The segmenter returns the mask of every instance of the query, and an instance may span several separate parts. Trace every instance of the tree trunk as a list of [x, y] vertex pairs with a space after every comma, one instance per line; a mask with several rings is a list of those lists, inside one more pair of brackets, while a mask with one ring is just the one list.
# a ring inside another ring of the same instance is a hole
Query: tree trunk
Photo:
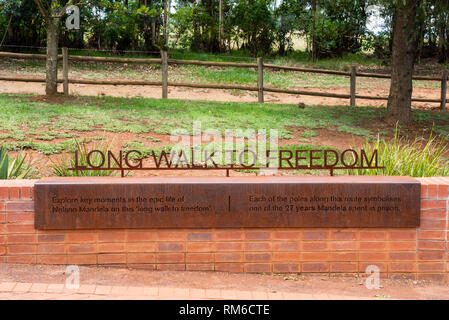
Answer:
[[391, 123], [398, 122], [402, 124], [409, 124], [411, 121], [411, 99], [413, 86], [412, 85], [412, 79], [417, 47], [417, 31], [416, 29], [417, 19], [416, 15], [417, 11], [417, 0], [408, 0], [404, 1], [398, 1], [397, 7], [394, 14], [394, 26], [392, 56], [392, 72], [390, 92], [387, 108], [387, 121]]
[[170, 0], [164, 0], [164, 4], [163, 21], [163, 26], [164, 32], [163, 30], [164, 36], [164, 45], [165, 49], [168, 49], [169, 32], [168, 29], [168, 12], [170, 8]]
[[421, 63], [422, 53], [424, 46], [425, 28], [422, 24], [419, 29], [418, 35], [419, 35], [418, 41], [418, 45], [417, 54], [416, 53], [418, 64], [420, 64]]
[[439, 14], [439, 26], [438, 30], [439, 34], [438, 49], [439, 62], [444, 64], [447, 60], [447, 39], [448, 41], [447, 34], [448, 34], [446, 26], [447, 22], [447, 16], [445, 12], [443, 12]]
[[219, 0], [219, 34], [218, 38], [219, 44], [219, 51], [222, 52], [223, 48], [223, 38], [224, 34], [223, 29], [223, 0]]
[[282, 38], [279, 43], [279, 48], [278, 53], [280, 56], [284, 56], [285, 54], [285, 42], [283, 38]]
[[193, 33], [193, 41], [191, 46], [192, 50], [198, 50], [199, 48], [199, 32], [197, 16], [197, 8], [195, 3], [194, 6], [192, 14]]
[[317, 18], [318, 4], [318, 0], [313, 0], [312, 5], [312, 10], [314, 17], [313, 16], [312, 33], [312, 61], [314, 64], [317, 60], [318, 51], [316, 37], [316, 28]]
[[[156, 41], [156, 19], [157, 18], [153, 17], [151, 19], [151, 37], [152, 41], [151, 46], [152, 44], [152, 50], [154, 49]], [[152, 0], [150, 2], [151, 9], [155, 8], [154, 7], [154, 1]]]
[[55, 18], [51, 18], [46, 21], [47, 37], [47, 47], [46, 70], [46, 95], [53, 95], [57, 93], [57, 79], [58, 69], [57, 71], [58, 63], [58, 31], [59, 19]]
[[443, 25], [440, 25], [438, 31], [439, 31], [438, 50], [438, 55], [439, 59], [438, 61], [439, 63], [443, 63], [446, 62], [447, 57], [446, 56], [446, 34], [445, 29]]

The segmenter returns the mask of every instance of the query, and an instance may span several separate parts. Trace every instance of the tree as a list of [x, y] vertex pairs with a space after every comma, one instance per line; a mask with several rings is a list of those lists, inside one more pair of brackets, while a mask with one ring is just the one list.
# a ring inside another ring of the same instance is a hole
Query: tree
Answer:
[[[225, 15], [229, 5], [218, 0], [187, 0], [183, 1], [177, 1], [176, 13], [172, 15], [172, 19], [170, 25], [174, 27], [177, 38], [183, 38], [184, 47], [188, 47], [193, 50], [200, 50], [212, 52], [220, 52], [221, 48], [220, 41], [224, 41], [224, 30], [225, 26], [224, 21]], [[220, 32], [222, 32], [220, 39]], [[221, 3], [221, 12], [220, 10]]]
[[276, 26], [272, 10], [270, 10], [271, 0], [237, 0], [232, 13], [232, 24], [237, 28], [239, 37], [242, 39], [243, 44], [242, 48], [247, 48], [252, 55], [264, 53], [270, 53], [274, 40], [274, 33]]
[[150, 51], [154, 51], [160, 47], [165, 45], [165, 40], [160, 38], [160, 32], [161, 26], [165, 33], [165, 29], [163, 26], [164, 22], [165, 14], [163, 14], [164, 8], [166, 1], [148, 0], [143, 0], [143, 3], [139, 0], [138, 5], [137, 13], [138, 23], [137, 34], [135, 34], [136, 38], [139, 38], [139, 35], [142, 35], [145, 43], [145, 49]]
[[[449, 14], [449, 4], [447, 0], [437, 0], [433, 6], [433, 15], [430, 17], [433, 18], [434, 23], [437, 30], [438, 38], [438, 58], [440, 63], [445, 63], [448, 58], [448, 40], [449, 32], [448, 28]], [[433, 21], [429, 21], [430, 24]]]
[[0, 28], [2, 44], [8, 46], [8, 51], [9, 50], [17, 50], [16, 46], [40, 46], [43, 44], [42, 39], [45, 34], [43, 26], [43, 20], [40, 15], [36, 15], [37, 8], [33, 0], [28, 0], [24, 1], [20, 0], [0, 0]]
[[393, 123], [398, 122], [402, 124], [409, 124], [411, 121], [411, 99], [413, 87], [412, 84], [412, 78], [414, 66], [417, 55], [418, 33], [420, 17], [419, 12], [421, 0], [397, 0], [395, 4], [393, 20], [393, 35], [391, 83], [389, 97], [387, 107], [387, 121]]
[[317, 46], [318, 46], [316, 39], [316, 28], [318, 13], [318, 0], [312, 0], [312, 11], [313, 15], [312, 30], [312, 60], [314, 64], [317, 60], [317, 54], [318, 50]]
[[[274, 11], [274, 16], [276, 23], [273, 31], [275, 35], [276, 41], [278, 44], [278, 54], [282, 56], [286, 54], [288, 50], [293, 50], [293, 46], [292, 35], [297, 34], [304, 35], [304, 33], [300, 33], [301, 26], [305, 26], [304, 20], [307, 19], [308, 14], [304, 0], [282, 0], [278, 7]], [[301, 29], [305, 29], [305, 27]]]
[[367, 0], [313, 0], [312, 5], [312, 23], [311, 27], [312, 49], [312, 60], [315, 61], [318, 57], [335, 56], [341, 56], [346, 53], [355, 53], [361, 50], [363, 41], [368, 33], [366, 26], [368, 15], [366, 11], [367, 5]]
[[219, 50], [222, 51], [223, 47], [223, 31], [224, 33], [223, 24], [223, 17], [224, 19], [223, 10], [223, 0], [219, 0], [219, 33], [218, 37], [219, 43]]
[[57, 93], [57, 72], [58, 54], [59, 26], [60, 20], [65, 13], [67, 8], [73, 3], [73, 0], [69, 0], [65, 5], [61, 5], [58, 0], [51, 0], [49, 7], [49, 3], [43, 0], [34, 0], [44, 20], [47, 34], [47, 41], [46, 48], [47, 46], [46, 69], [46, 95], [53, 95]]

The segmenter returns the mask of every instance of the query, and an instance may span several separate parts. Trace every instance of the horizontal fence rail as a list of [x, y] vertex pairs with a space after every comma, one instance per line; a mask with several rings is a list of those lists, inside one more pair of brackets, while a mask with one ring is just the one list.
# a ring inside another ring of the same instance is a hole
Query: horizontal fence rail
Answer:
[[[356, 77], [365, 77], [387, 79], [392, 79], [390, 74], [358, 72], [354, 65], [349, 72], [332, 70], [305, 68], [289, 66], [283, 66], [272, 64], [264, 64], [262, 58], [258, 58], [257, 63], [216, 62], [212, 61], [169, 59], [166, 51], [161, 52], [161, 58], [124, 58], [81, 56], [69, 55], [66, 47], [62, 49], [63, 55], [58, 55], [58, 60], [63, 60], [63, 79], [58, 79], [58, 83], [64, 83], [64, 93], [68, 95], [68, 84], [117, 85], [135, 85], [162, 86], [162, 98], [168, 98], [167, 86], [180, 87], [257, 91], [259, 102], [264, 102], [264, 92], [268, 92], [334, 98], [349, 99], [351, 107], [356, 105], [356, 99], [371, 100], [388, 100], [388, 97], [359, 95], [356, 94]], [[69, 61], [77, 61], [111, 63], [150, 64], [160, 64], [162, 68], [162, 81], [130, 80], [93, 80], [68, 78]], [[252, 68], [257, 69], [258, 73], [258, 86], [193, 83], [168, 81], [168, 64], [175, 65], [191, 65], [225, 67]], [[263, 73], [264, 69], [282, 70], [286, 71], [344, 76], [350, 77], [350, 94], [341, 94], [277, 88], [263, 86]], [[429, 76], [413, 76], [413, 80], [430, 81], [441, 81], [441, 99], [411, 98], [412, 102], [440, 103], [440, 108], [446, 111], [446, 96], [448, 73], [445, 69], [441, 77]], [[46, 60], [46, 54], [31, 54], [4, 52], [0, 52], [0, 57], [7, 58]], [[5, 76], [0, 76], [0, 80], [7, 81], [40, 82], [45, 82], [45, 78], [39, 77]]]

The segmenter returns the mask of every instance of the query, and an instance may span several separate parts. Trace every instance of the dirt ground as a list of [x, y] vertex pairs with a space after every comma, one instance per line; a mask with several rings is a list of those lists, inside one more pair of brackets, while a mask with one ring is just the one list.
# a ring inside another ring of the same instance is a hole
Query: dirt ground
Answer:
[[[123, 86], [101, 85], [70, 84], [70, 99], [77, 95], [90, 96], [140, 97], [161, 98], [161, 88], [156, 86]], [[234, 90], [200, 89], [176, 87], [169, 87], [169, 98], [229, 102], [257, 102], [257, 93]], [[308, 144], [323, 145], [343, 150], [347, 148], [364, 146], [366, 138], [329, 129], [317, 129], [319, 135], [309, 138]], [[272, 93], [265, 92], [265, 102], [293, 104], [336, 106], [349, 104], [348, 99], [341, 99], [309, 96]], [[36, 99], [41, 99], [45, 89], [45, 84], [39, 83], [0, 81], [0, 93], [14, 93], [37, 94]], [[63, 153], [47, 156], [37, 152], [27, 150], [35, 168], [43, 175], [51, 175], [51, 166], [59, 162], [63, 158], [67, 158], [67, 154]], [[361, 78], [357, 92], [361, 95], [388, 97], [389, 87], [387, 82], [377, 79]], [[142, 140], [141, 136], [129, 132], [117, 134], [102, 131], [82, 132], [83, 138], [99, 136], [105, 137], [105, 141], [114, 141], [113, 150], [121, 150], [123, 143], [131, 141]], [[440, 88], [432, 88], [414, 87], [413, 96], [417, 98], [427, 98], [438, 99], [440, 95]], [[348, 94], [349, 88], [342, 86], [335, 86], [329, 88], [311, 87], [295, 89], [317, 92], [324, 92], [344, 94]], [[302, 128], [292, 128], [293, 139], [279, 141], [279, 145], [294, 144], [303, 144], [301, 137]], [[151, 132], [151, 136], [161, 141], [157, 143], [150, 143], [149, 147], [157, 147], [170, 144], [169, 135], [161, 135]], [[357, 99], [357, 105], [364, 106], [382, 107], [386, 106], [386, 101], [380, 100], [367, 100]], [[440, 108], [439, 104], [425, 103], [413, 103], [413, 108], [426, 109], [433, 109]], [[366, 127], [373, 128], [373, 132], [382, 131], [385, 125], [382, 121], [376, 121], [371, 124], [365, 124]], [[177, 171], [176, 174], [183, 175], [197, 175], [199, 172], [183, 171]], [[150, 176], [155, 174], [151, 171], [134, 173], [138, 175]], [[411, 133], [417, 133], [421, 128], [410, 128]], [[233, 172], [233, 175], [254, 174], [250, 173]], [[163, 174], [173, 175], [175, 173], [167, 171]], [[214, 172], [215, 175], [226, 174], [223, 172]], [[58, 139], [54, 139], [52, 143], [59, 143]], [[62, 91], [62, 84], [57, 90]], [[88, 146], [92, 147], [95, 141]], [[0, 74], [6, 73], [0, 70]], [[23, 75], [19, 71], [17, 75]], [[282, 174], [290, 174], [286, 172]]]
[[[380, 279], [381, 289], [367, 289], [363, 276], [310, 275], [293, 274], [289, 275], [273, 274], [238, 274], [215, 272], [180, 272], [154, 271], [138, 269], [115, 268], [82, 266], [80, 270], [80, 284], [120, 286], [145, 286], [183, 288], [233, 290], [242, 291], [262, 291], [309, 294], [317, 295], [322, 294], [368, 298], [407, 299], [449, 299], [449, 286], [443, 283], [434, 283], [429, 280], [416, 281], [399, 276], [394, 279]], [[0, 264], [0, 282], [59, 283], [64, 284], [68, 276], [65, 272], [66, 266], [26, 265]], [[203, 280], [207, 277], [207, 281]]]
[[[310, 138], [310, 144], [319, 145], [324, 145], [342, 150], [356, 146], [363, 146], [366, 140], [362, 137], [326, 129], [317, 129], [319, 136]], [[58, 154], [48, 155], [31, 150], [26, 150], [26, 153], [33, 164], [33, 168], [37, 169], [43, 176], [52, 175], [52, 166], [71, 156], [71, 153], [63, 152]], [[127, 132], [122, 132], [118, 134], [111, 132], [95, 130], [96, 131], [84, 132], [82, 134], [84, 139], [88, 139], [96, 136], [101, 136], [110, 144], [109, 149], [115, 152], [119, 152], [122, 148], [123, 144], [129, 141], [142, 140], [139, 134]], [[174, 175], [190, 176], [193, 175], [210, 175], [212, 171], [176, 171], [168, 170], [159, 172], [151, 171], [139, 171], [133, 172], [133, 176]], [[302, 129], [296, 128], [292, 128], [292, 139], [279, 139], [279, 146], [287, 145], [302, 144], [301, 139], [301, 135]], [[170, 136], [151, 132], [151, 136], [159, 140], [158, 142], [147, 142], [149, 147], [155, 148], [170, 144]], [[232, 171], [232, 176], [241, 175], [253, 175], [257, 173], [236, 171]], [[226, 175], [226, 170], [213, 170], [213, 175]], [[154, 162], [151, 157], [144, 160], [147, 166], [154, 166]], [[88, 148], [94, 148], [97, 142], [93, 141], [87, 144]], [[282, 175], [291, 174], [287, 171], [277, 173]], [[15, 156], [18, 152], [11, 152], [11, 156]], [[57, 143], [61, 139], [56, 139], [52, 142]], [[320, 173], [327, 175], [329, 173], [324, 171]]]
[[[127, 86], [71, 84], [69, 93], [75, 95], [98, 96], [129, 97], [161, 98], [162, 91], [160, 87], [154, 86]], [[237, 93], [231, 90], [203, 89], [175, 87], [169, 87], [168, 96], [174, 99], [204, 100], [209, 101], [240, 102], [257, 102], [257, 93], [240, 91]], [[306, 105], [326, 105], [330, 106], [345, 105], [350, 104], [347, 99], [330, 98], [301, 95], [282, 94], [265, 92], [265, 102], [292, 104], [303, 103]], [[0, 81], [0, 93], [9, 93], [44, 94], [45, 90], [45, 84], [40, 83]], [[423, 98], [440, 99], [440, 89], [436, 88], [414, 88], [413, 96], [417, 98]], [[388, 96], [388, 88], [381, 88], [374, 87], [369, 89], [360, 89], [356, 92], [361, 95], [378, 96]], [[310, 87], [304, 90], [316, 92], [322, 92], [348, 94], [348, 88], [342, 87], [320, 88], [312, 88]], [[357, 105], [362, 106], [373, 106], [377, 107], [386, 106], [386, 101], [380, 100], [367, 100], [357, 99]], [[418, 103], [414, 102], [412, 107], [423, 109], [429, 109], [438, 108], [440, 104], [428, 103]], [[60, 85], [58, 91], [62, 92], [62, 85]], [[303, 88], [296, 88], [303, 90]]]
[[[145, 141], [146, 147], [156, 148], [173, 144], [170, 140], [170, 136], [153, 132], [142, 134], [127, 132], [118, 133], [99, 130], [84, 132], [70, 131], [74, 134], [81, 135], [84, 140], [102, 136], [108, 148], [116, 153], [123, 149], [123, 144], [132, 141]], [[364, 146], [367, 138], [327, 128], [316, 129], [318, 135], [309, 138], [307, 144], [321, 145], [342, 150], [355, 147], [360, 148]], [[48, 155], [30, 149], [25, 151], [32, 163], [34, 168], [42, 175], [46, 176], [53, 175], [52, 165], [60, 164], [62, 160], [67, 159], [72, 155], [65, 152]], [[190, 90], [182, 95], [183, 89], [175, 88], [174, 92], [179, 94], [178, 98], [186, 99], [186, 93], [188, 98], [217, 100], [219, 96], [228, 102], [237, 97], [228, 92], [222, 91], [216, 95], [211, 92], [220, 90]], [[162, 172], [146, 171], [133, 172], [133, 176], [174, 175], [190, 176], [195, 175], [225, 175], [226, 171], [211, 171], [166, 171]], [[29, 84], [26, 88], [20, 87], [2, 87], [5, 83], [0, 80], [0, 93], [3, 88], [6, 92], [37, 93], [44, 91], [43, 84]], [[287, 145], [304, 144], [302, 133], [305, 128], [297, 127], [290, 127], [292, 139], [279, 139], [279, 146]], [[61, 104], [67, 99], [75, 99], [75, 96], [64, 97], [60, 95], [50, 99], [45, 96], [40, 95], [31, 97], [29, 101], [44, 101], [51, 104]], [[379, 120], [363, 125], [374, 132], [388, 131], [389, 127], [385, 122]], [[412, 136], [417, 133], [426, 134], [425, 129], [419, 126], [404, 129]], [[79, 87], [79, 94], [91, 93], [105, 86], [89, 86], [87, 92], [83, 87]], [[152, 90], [144, 93], [154, 93], [154, 97], [158, 97], [155, 91], [161, 89], [156, 87], [140, 87], [141, 91], [148, 88]], [[233, 171], [231, 175], [255, 175], [255, 172], [241, 172]], [[291, 99], [296, 97], [285, 95], [279, 95], [287, 100], [281, 102], [295, 103]], [[332, 98], [318, 102], [322, 98], [316, 97], [307, 97], [317, 99], [314, 103], [321, 103], [326, 102], [331, 103]], [[97, 145], [98, 141], [87, 142], [87, 148], [93, 148]], [[106, 94], [121, 96], [125, 92], [111, 91]], [[149, 141], [142, 137], [149, 134], [156, 141]], [[146, 162], [150, 167], [154, 165], [153, 160], [149, 157]], [[288, 175], [294, 173], [287, 171], [282, 171], [277, 175]], [[60, 143], [65, 139], [54, 139], [51, 143]], [[257, 97], [247, 96], [248, 101], [257, 100]], [[326, 170], [313, 173], [327, 175]], [[338, 99], [342, 105], [346, 103], [343, 99]], [[201, 91], [207, 91], [207, 94], [201, 95]], [[421, 106], [426, 109], [433, 106]], [[449, 157], [449, 148], [445, 155]], [[12, 156], [16, 156], [16, 152], [11, 152]], [[44, 133], [48, 128], [41, 128]], [[109, 90], [115, 86], [107, 86]], [[128, 90], [125, 85], [122, 90]], [[11, 138], [5, 141], [13, 141]], [[225, 99], [228, 95], [229, 100]]]

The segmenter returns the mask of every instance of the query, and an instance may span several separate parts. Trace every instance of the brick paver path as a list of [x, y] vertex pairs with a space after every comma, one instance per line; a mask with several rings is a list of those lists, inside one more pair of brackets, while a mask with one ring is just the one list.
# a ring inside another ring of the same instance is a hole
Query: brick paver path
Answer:
[[177, 300], [197, 300], [222, 299], [229, 300], [233, 299], [240, 300], [335, 300], [371, 299], [361, 297], [320, 294], [306, 294], [286, 292], [241, 291], [233, 290], [181, 288], [169, 287], [148, 287], [126, 286], [84, 285], [75, 290], [66, 288], [64, 284], [52, 283], [53, 284], [43, 283], [2, 282], [0, 285], [0, 299], [37, 299], [41, 300], [56, 299], [72, 300], [123, 299], [166, 300], [164, 299]]

